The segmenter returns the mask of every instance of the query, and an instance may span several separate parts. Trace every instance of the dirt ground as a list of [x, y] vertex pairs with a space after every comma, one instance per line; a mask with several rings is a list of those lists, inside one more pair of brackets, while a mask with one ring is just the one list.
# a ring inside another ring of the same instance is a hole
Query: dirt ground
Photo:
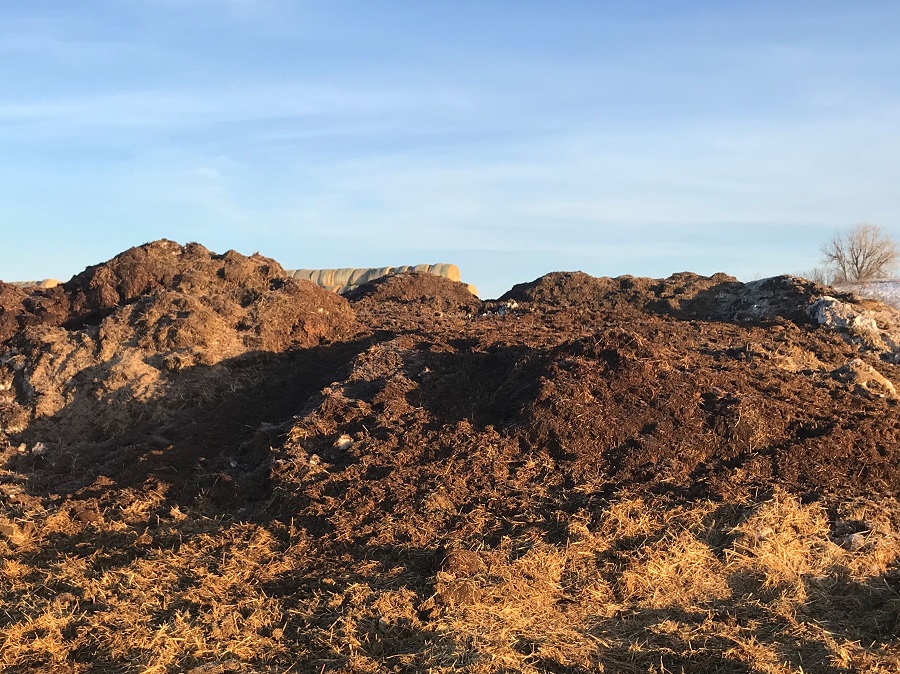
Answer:
[[900, 311], [789, 276], [744, 283], [726, 275], [600, 278], [560, 271], [514, 287], [500, 299], [482, 302], [457, 282], [421, 274], [403, 274], [367, 284], [342, 297], [289, 277], [275, 260], [160, 240], [125, 252], [55, 288], [24, 290], [0, 283], [0, 665], [10, 672], [770, 672], [893, 672], [900, 668], [900, 572], [900, 397]]

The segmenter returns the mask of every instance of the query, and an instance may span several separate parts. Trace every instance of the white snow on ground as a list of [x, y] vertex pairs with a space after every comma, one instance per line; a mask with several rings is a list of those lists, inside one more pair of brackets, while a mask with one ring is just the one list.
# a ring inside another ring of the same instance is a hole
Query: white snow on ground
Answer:
[[894, 307], [900, 310], [900, 279], [891, 279], [887, 280], [882, 280], [872, 281], [862, 284], [857, 284], [841, 286], [838, 289], [852, 292], [862, 297], [870, 298], [878, 300]]

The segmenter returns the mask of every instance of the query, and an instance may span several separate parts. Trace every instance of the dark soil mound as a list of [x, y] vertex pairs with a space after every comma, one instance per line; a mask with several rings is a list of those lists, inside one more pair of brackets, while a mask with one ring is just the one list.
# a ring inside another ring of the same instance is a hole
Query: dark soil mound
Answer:
[[[259, 256], [248, 258], [231, 252], [223, 256], [215, 256], [199, 244], [181, 245], [164, 239], [127, 250], [109, 261], [90, 267], [63, 285], [70, 300], [73, 320], [107, 312], [121, 305], [128, 304], [152, 291], [174, 285], [190, 285], [199, 281], [208, 283], [217, 276], [226, 281], [225, 267], [235, 267], [239, 270], [237, 275], [243, 283], [257, 289], [270, 276], [284, 276], [283, 271], [277, 263]], [[212, 268], [216, 263], [221, 260], [221, 268]], [[227, 264], [225, 257], [234, 259]]]
[[[79, 563], [74, 602], [128, 592], [144, 557], [197, 545], [205, 552], [163, 581], [180, 600], [140, 619], [155, 625], [191, 624], [212, 643], [246, 632], [280, 654], [282, 670], [298, 662], [288, 643], [312, 662], [354, 671], [352, 655], [330, 651], [338, 626], [365, 648], [393, 648], [402, 636], [423, 653], [438, 632], [416, 631], [450, 608], [471, 604], [506, 572], [491, 572], [495, 554], [511, 565], [543, 549], [573, 550], [601, 527], [615, 498], [703, 504], [710, 519], [689, 525], [701, 539], [715, 528], [716, 542], [698, 544], [710, 569], [721, 562], [744, 507], [788, 491], [799, 501], [900, 496], [900, 313], [787, 276], [744, 284], [724, 275], [677, 274], [667, 279], [593, 278], [581, 273], [555, 273], [513, 289], [497, 302], [482, 304], [458, 283], [417, 273], [378, 280], [343, 297], [288, 278], [273, 260], [162, 242], [135, 248], [55, 289], [24, 294], [1, 286], [4, 326], [20, 328], [0, 346], [0, 493], [3, 537], [44, 536], [46, 575]], [[629, 551], [653, 545], [666, 552], [688, 530], [650, 535], [637, 524], [633, 533], [588, 550], [586, 578], [602, 578]], [[245, 559], [266, 550], [276, 568], [260, 586], [252, 564], [228, 572], [234, 583], [207, 596], [194, 589], [227, 565], [238, 548]], [[249, 587], [280, 605], [264, 616], [239, 601]], [[505, 594], [526, 597], [546, 572], [539, 564]], [[592, 596], [569, 566], [558, 566], [552, 583], [573, 583]], [[178, 657], [192, 666], [220, 651], [200, 650]], [[755, 601], [773, 587], [763, 577], [748, 596]], [[365, 619], [340, 627], [343, 617], [365, 609]], [[548, 671], [563, 671], [565, 665], [548, 655]], [[231, 607], [227, 624], [217, 617], [224, 601]], [[871, 526], [862, 519], [843, 542]], [[599, 594], [609, 607], [623, 599]], [[395, 652], [371, 653], [389, 663]], [[244, 648], [242, 658], [269, 651]], [[762, 528], [753, 546], [772, 535]], [[79, 622], [70, 632], [85, 641]], [[748, 548], [730, 550], [751, 560]], [[797, 588], [798, 574], [783, 587]]]
[[[290, 279], [278, 263], [257, 254], [247, 257], [233, 251], [218, 256], [197, 243], [182, 246], [169, 240], [161, 240], [130, 249], [103, 264], [90, 267], [60, 287], [32, 292], [22, 302], [14, 295], [10, 301], [23, 305], [28, 315], [19, 319], [20, 325], [61, 325], [70, 330], [100, 324], [103, 319], [132, 305], [127, 322], [134, 330], [128, 341], [159, 352], [198, 346], [209, 347], [223, 337], [226, 327], [239, 333], [243, 348], [279, 351], [291, 347], [308, 347], [352, 332], [354, 317], [346, 302], [310, 283]], [[4, 296], [1, 307], [12, 313]]]
[[356, 305], [363, 307], [371, 307], [388, 303], [405, 305], [414, 304], [440, 311], [471, 311], [480, 307], [480, 300], [471, 294], [464, 284], [443, 277], [421, 272], [409, 272], [385, 276], [360, 286], [347, 293], [345, 297]]
[[[71, 453], [73, 447], [120, 447], [160, 434], [159, 425], [174, 424], [176, 436], [195, 428], [195, 420], [172, 415], [183, 410], [190, 417], [231, 391], [259, 382], [264, 366], [256, 355], [306, 349], [354, 335], [357, 322], [347, 301], [308, 282], [286, 278], [279, 264], [260, 256], [246, 257], [232, 251], [217, 256], [196, 243], [183, 247], [166, 240], [128, 250], [107, 263], [92, 267], [60, 287], [27, 295], [16, 320], [25, 326], [11, 339], [1, 371], [10, 383], [2, 417], [6, 422], [0, 431], [19, 434], [16, 439], [35, 442], [52, 436], [60, 453]], [[229, 422], [210, 422], [213, 430]], [[31, 421], [23, 433], [23, 419]]]
[[683, 319], [714, 321], [762, 321], [783, 319], [804, 324], [808, 322], [807, 307], [816, 299], [827, 294], [849, 301], [851, 296], [797, 277], [780, 276], [744, 284], [724, 273], [706, 277], [687, 272], [675, 274], [665, 279], [625, 276], [614, 278], [595, 278], [581, 272], [554, 272], [528, 283], [517, 285], [499, 299], [507, 302], [511, 300], [538, 311], [557, 311], [561, 309], [577, 309], [599, 313], [632, 314], [636, 312], [667, 314]]
[[116, 311], [133, 304], [138, 304], [131, 317], [140, 333], [151, 333], [143, 345], [162, 351], [191, 346], [212, 346], [225, 325], [241, 333], [239, 340], [245, 347], [279, 351], [291, 347], [305, 347], [352, 332], [353, 315], [346, 302], [308, 282], [291, 279], [277, 262], [257, 254], [248, 257], [232, 251], [218, 256], [197, 243], [182, 246], [169, 240], [161, 240], [130, 249], [105, 263], [90, 267], [61, 286], [45, 290], [35, 290], [24, 297], [9, 290], [0, 295], [0, 315], [14, 317], [20, 328], [33, 325], [64, 326], [71, 331], [98, 324]]
[[[62, 286], [70, 304], [68, 322], [73, 325], [79, 322], [94, 322], [121, 306], [130, 304], [147, 295], [162, 290], [196, 298], [226, 322], [256, 332], [260, 337], [262, 349], [282, 349], [290, 339], [272, 344], [265, 343], [275, 333], [294, 333], [301, 322], [312, 319], [321, 304], [327, 305], [326, 310], [341, 308], [346, 318], [350, 316], [343, 303], [312, 285], [289, 280], [283, 268], [275, 261], [257, 254], [248, 257], [232, 251], [218, 256], [197, 243], [182, 246], [169, 240], [161, 240], [128, 250], [105, 263], [87, 269]], [[329, 331], [320, 326], [308, 329], [309, 339], [300, 338], [299, 346], [310, 346]]]
[[[88, 270], [62, 287], [25, 296], [10, 290], [12, 301], [71, 306], [67, 320], [27, 327], [13, 339], [5, 367], [14, 397], [6, 403], [7, 431], [35, 441], [52, 431], [60, 448], [146, 437], [177, 408], [189, 416], [231, 409], [230, 394], [246, 402], [238, 417], [304, 438], [300, 455], [285, 447], [295, 467], [311, 452], [337, 467], [315, 481], [320, 486], [331, 480], [367, 485], [358, 471], [376, 461], [398, 461], [391, 479], [425, 485], [457, 462], [464, 495], [578, 485], [599, 494], [623, 483], [696, 495], [761, 492], [776, 484], [800, 493], [840, 491], [900, 493], [898, 404], [896, 334], [879, 328], [865, 306], [828, 298], [828, 310], [844, 317], [821, 326], [823, 287], [789, 276], [743, 284], [726, 275], [677, 274], [663, 280], [630, 277], [594, 278], [581, 273], [554, 273], [515, 288], [494, 304], [483, 305], [461, 284], [426, 274], [401, 274], [364, 285], [343, 298], [305, 282], [283, 278], [279, 264], [261, 256], [215, 255], [195, 243], [185, 247], [163, 240], [134, 249]], [[314, 348], [331, 343], [333, 371], [318, 374], [315, 381], [332, 384], [323, 398], [311, 397], [319, 389], [301, 386], [302, 395], [286, 405], [248, 401], [239, 391], [265, 389], [264, 378], [290, 377], [291, 366], [308, 372]], [[504, 449], [505, 472], [488, 488], [486, 471], [463, 471], [462, 465], [482, 460], [471, 452], [486, 445]], [[304, 363], [246, 360], [252, 352], [276, 353], [305, 349]], [[305, 484], [274, 469], [273, 480], [285, 492], [309, 495]], [[166, 437], [198, 436], [195, 422], [168, 421]], [[554, 467], [550, 474], [508, 472], [521, 461]], [[331, 451], [341, 435], [349, 435], [364, 454]], [[233, 451], [251, 436], [241, 431], [229, 445]], [[413, 508], [411, 500], [388, 500], [390, 508]], [[480, 313], [500, 304], [509, 311]], [[381, 506], [369, 502], [362, 510], [376, 512]], [[21, 431], [23, 418], [34, 421]]]
[[415, 329], [420, 326], [427, 330], [434, 329], [435, 321], [477, 315], [484, 304], [469, 291], [465, 285], [447, 278], [419, 272], [408, 272], [382, 277], [358, 287], [343, 295], [349, 300], [360, 319], [374, 329]]
[[689, 301], [710, 290], [742, 285], [734, 278], [721, 273], [708, 278], [691, 273], [676, 274], [666, 279], [657, 279], [627, 276], [615, 278], [596, 278], [581, 272], [554, 272], [528, 283], [518, 284], [500, 298], [501, 301], [513, 300], [545, 309], [581, 307], [599, 311], [641, 311], [679, 308], [681, 303]]
[[[675, 493], [686, 497], [745, 498], [767, 494], [776, 484], [800, 494], [897, 494], [900, 487], [900, 419], [897, 398], [886, 389], [861, 389], [843, 382], [837, 371], [859, 354], [859, 345], [848, 344], [839, 334], [809, 325], [800, 328], [788, 321], [771, 328], [675, 319], [651, 314], [594, 328], [591, 334], [574, 340], [556, 332], [556, 344], [547, 344], [554, 325], [529, 316], [481, 319], [477, 338], [471, 342], [404, 337], [375, 345], [358, 357], [348, 379], [331, 386], [291, 428], [289, 439], [273, 463], [273, 479], [280, 493], [292, 494], [287, 511], [328, 522], [341, 536], [365, 536], [373, 542], [392, 540], [428, 547], [448, 538], [464, 546], [510, 534], [509, 509], [549, 532], [553, 524], [542, 519], [549, 501], [574, 513], [626, 485], [658, 493]], [[868, 366], [896, 380], [900, 372], [875, 357]], [[479, 511], [480, 523], [474, 529], [469, 512]], [[335, 493], [346, 507], [335, 508]]]

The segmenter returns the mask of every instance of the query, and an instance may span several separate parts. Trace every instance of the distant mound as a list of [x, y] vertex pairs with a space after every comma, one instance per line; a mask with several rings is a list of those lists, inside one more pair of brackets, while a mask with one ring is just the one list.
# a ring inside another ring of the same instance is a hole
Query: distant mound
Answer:
[[[675, 274], [665, 279], [625, 276], [615, 278], [593, 277], [581, 272], [553, 272], [528, 283], [518, 284], [501, 297], [501, 301], [513, 300], [542, 311], [575, 308], [599, 312], [646, 312], [672, 315], [682, 319], [741, 321], [784, 319], [804, 323], [808, 320], [806, 309], [815, 299], [833, 290], [798, 277], [781, 276], [745, 283], [723, 273], [707, 277], [687, 272]], [[849, 293], [842, 293], [840, 297], [850, 300]]]
[[705, 277], [690, 273], [676, 274], [666, 279], [625, 276], [614, 278], [591, 276], [582, 272], [553, 272], [528, 283], [518, 284], [499, 299], [531, 303], [545, 308], [572, 307], [582, 307], [597, 310], [633, 310], [642, 311], [664, 305], [675, 306], [679, 302], [693, 299], [702, 292], [732, 284], [740, 285], [736, 278], [723, 274]]
[[461, 312], [466, 313], [477, 312], [482, 305], [481, 301], [470, 292], [465, 284], [447, 278], [426, 273], [414, 272], [408, 272], [399, 274], [385, 276], [364, 284], [344, 294], [345, 298], [351, 302], [356, 311], [376, 311], [380, 312], [399, 311]]

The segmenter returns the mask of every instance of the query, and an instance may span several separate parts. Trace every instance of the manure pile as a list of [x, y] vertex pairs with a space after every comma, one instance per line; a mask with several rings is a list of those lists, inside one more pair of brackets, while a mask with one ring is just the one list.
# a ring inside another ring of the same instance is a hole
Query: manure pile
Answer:
[[340, 296], [289, 275], [275, 260], [159, 241], [132, 249], [53, 288], [0, 287], [0, 666], [9, 672], [797, 672], [895, 672], [900, 665], [900, 503], [900, 311], [786, 275], [745, 284], [727, 275], [597, 278], [577, 272], [549, 274], [486, 303], [449, 278], [414, 272], [380, 278]]

